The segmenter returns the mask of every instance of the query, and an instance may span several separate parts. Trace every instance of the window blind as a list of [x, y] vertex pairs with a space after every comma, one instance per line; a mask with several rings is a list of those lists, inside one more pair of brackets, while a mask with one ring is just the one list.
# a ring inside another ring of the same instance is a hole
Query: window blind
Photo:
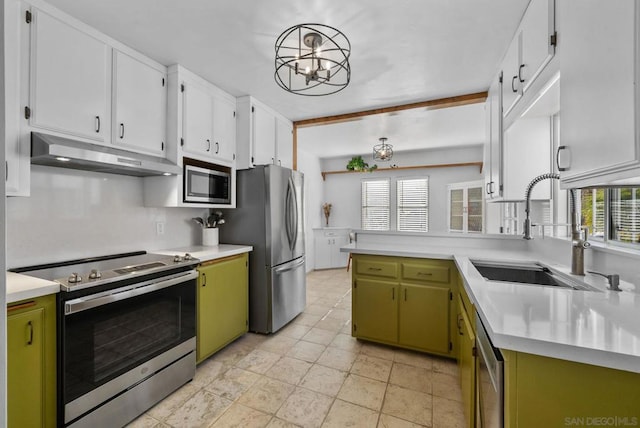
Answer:
[[397, 181], [397, 230], [402, 231], [420, 231], [424, 232], [428, 231], [428, 178], [420, 178], [418, 179], [406, 179]]
[[362, 230], [389, 230], [390, 214], [389, 216], [390, 208], [389, 204], [390, 198], [390, 189], [389, 180], [373, 180], [362, 182]]

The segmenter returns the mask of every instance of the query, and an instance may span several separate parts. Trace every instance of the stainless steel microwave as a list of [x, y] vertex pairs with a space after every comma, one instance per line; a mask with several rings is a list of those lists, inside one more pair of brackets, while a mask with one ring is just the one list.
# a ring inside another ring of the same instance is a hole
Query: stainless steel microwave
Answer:
[[183, 178], [184, 182], [183, 195], [183, 202], [188, 203], [198, 203], [231, 204], [232, 180], [232, 169], [224, 166], [212, 164], [205, 162], [188, 158], [183, 158]]

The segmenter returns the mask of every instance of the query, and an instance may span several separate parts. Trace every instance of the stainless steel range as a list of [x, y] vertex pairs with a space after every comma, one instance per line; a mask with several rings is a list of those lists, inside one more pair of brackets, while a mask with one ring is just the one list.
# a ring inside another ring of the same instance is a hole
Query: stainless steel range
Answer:
[[122, 427], [191, 379], [195, 373], [195, 303], [197, 272], [193, 269], [200, 261], [188, 255], [168, 256], [137, 252], [21, 268], [14, 271], [41, 278], [59, 282], [57, 327], [58, 359], [58, 426], [81, 427]]

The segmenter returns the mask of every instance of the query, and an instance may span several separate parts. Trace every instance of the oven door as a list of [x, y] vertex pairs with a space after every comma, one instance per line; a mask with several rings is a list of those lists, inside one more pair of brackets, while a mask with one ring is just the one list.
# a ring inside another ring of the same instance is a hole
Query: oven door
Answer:
[[61, 320], [61, 383], [60, 387], [64, 408], [64, 422], [68, 423], [145, 379], [194, 350], [195, 324], [195, 298], [197, 273], [193, 270], [122, 287], [62, 302], [63, 316]]
[[184, 169], [184, 202], [201, 203], [231, 204], [230, 192], [231, 184], [230, 173], [226, 171], [220, 171], [215, 169], [185, 164]]
[[504, 416], [503, 373], [503, 359], [499, 350], [494, 348], [478, 315], [476, 313], [477, 340], [478, 358], [478, 371], [476, 387], [477, 411], [476, 424], [477, 428], [504, 428]]

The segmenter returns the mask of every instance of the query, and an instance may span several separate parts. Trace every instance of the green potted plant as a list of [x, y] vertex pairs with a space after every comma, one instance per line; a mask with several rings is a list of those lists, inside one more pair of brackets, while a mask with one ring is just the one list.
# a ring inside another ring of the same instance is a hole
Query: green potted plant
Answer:
[[355, 156], [347, 163], [346, 169], [352, 171], [366, 171], [370, 172], [378, 168], [376, 164], [371, 167], [369, 167], [368, 163], [364, 162], [363, 158], [360, 156]]

